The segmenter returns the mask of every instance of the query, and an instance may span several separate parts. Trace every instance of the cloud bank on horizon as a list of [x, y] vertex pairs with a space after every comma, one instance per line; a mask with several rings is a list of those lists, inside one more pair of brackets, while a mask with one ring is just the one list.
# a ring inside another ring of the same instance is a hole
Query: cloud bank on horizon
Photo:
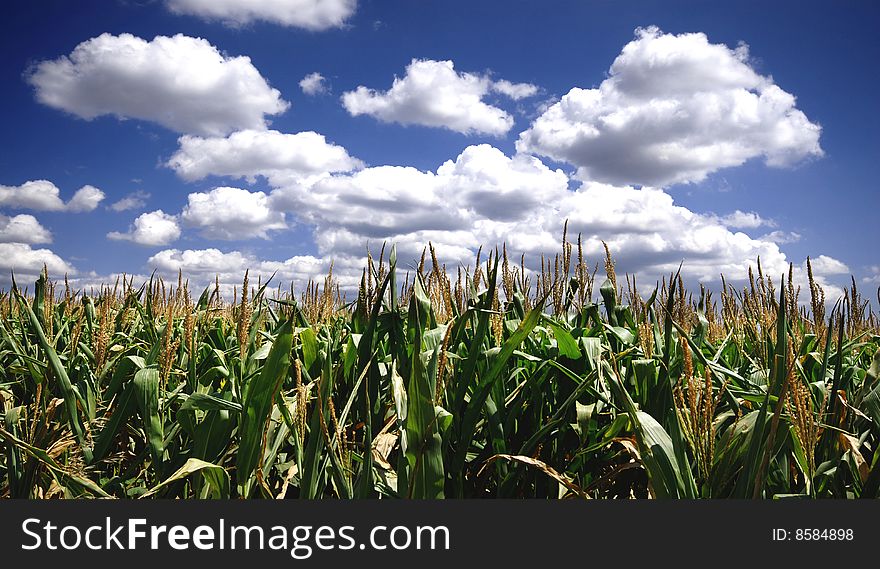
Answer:
[[[136, 213], [128, 226], [107, 233], [108, 240], [130, 242], [148, 255], [140, 269], [172, 276], [179, 270], [197, 281], [239, 282], [244, 270], [299, 283], [322, 276], [331, 262], [343, 286], [356, 286], [367, 248], [395, 242], [400, 259], [418, 259], [429, 240], [449, 266], [471, 263], [477, 247], [506, 246], [525, 255], [527, 267], [538, 269], [541, 255], [556, 253], [566, 218], [570, 235], [581, 233], [587, 251], [601, 252], [601, 241], [608, 243], [621, 269], [652, 280], [677, 269], [682, 260], [686, 276], [706, 282], [743, 280], [759, 256], [767, 274], [782, 274], [793, 261], [798, 282], [805, 281], [804, 264], [788, 258], [779, 246], [799, 236], [753, 210], [701, 214], [676, 204], [667, 186], [701, 181], [711, 173], [756, 159], [775, 169], [822, 157], [821, 128], [796, 107], [796, 97], [753, 69], [747, 45], [714, 44], [702, 33], [673, 34], [641, 27], [611, 64], [607, 77], [596, 88], [573, 87], [514, 136], [516, 152], [507, 154], [495, 145], [523, 118], [502, 103], [528, 100], [542, 92], [541, 86], [456, 67], [452, 60], [412, 59], [401, 77], [387, 78], [385, 89], [360, 85], [345, 91], [337, 101], [352, 119], [407, 125], [413, 129], [444, 129], [468, 137], [462, 151], [428, 170], [405, 165], [370, 165], [316, 131], [284, 132], [271, 128], [271, 119], [292, 107], [245, 55], [231, 55], [206, 40], [181, 34], [144, 39], [130, 34], [103, 34], [79, 43], [70, 54], [36, 63], [26, 75], [37, 102], [87, 121], [104, 116], [153, 122], [179, 134], [177, 149], [161, 163], [183, 181], [217, 184], [179, 197], [177, 210], [141, 211], [150, 195], [132, 194], [108, 207]], [[94, 186], [83, 187], [65, 203], [53, 183], [40, 180], [0, 189], [0, 271], [34, 275], [45, 265], [54, 274], [70, 273], [86, 284], [113, 277], [81, 269], [40, 245], [52, 243], [53, 234], [33, 216], [18, 211], [90, 212], [106, 197]], [[279, 0], [258, 4], [237, 0], [165, 0], [168, 11], [239, 27], [262, 21], [314, 31], [342, 27], [357, 7], [354, 0]], [[261, 258], [258, 244], [294, 227], [310, 231], [316, 253], [277, 261]], [[830, 278], [850, 271], [842, 261], [824, 255], [812, 261], [814, 275], [835, 294]], [[306, 96], [327, 92], [326, 77], [316, 71], [297, 82]], [[189, 234], [212, 242], [210, 247], [186, 248]], [[268, 185], [266, 192], [246, 188], [258, 182]]]

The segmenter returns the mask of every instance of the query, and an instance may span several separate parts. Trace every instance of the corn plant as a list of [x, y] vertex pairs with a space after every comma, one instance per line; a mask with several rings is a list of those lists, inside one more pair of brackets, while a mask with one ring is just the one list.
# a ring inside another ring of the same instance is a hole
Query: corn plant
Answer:
[[0, 299], [0, 495], [13, 498], [605, 498], [875, 498], [880, 488], [880, 326], [855, 284], [826, 317], [824, 291], [810, 276], [809, 301], [801, 302], [790, 273], [775, 280], [759, 268], [742, 291], [723, 281], [718, 302], [706, 287], [690, 293], [679, 274], [667, 275], [644, 299], [632, 276], [617, 277], [611, 252], [605, 247], [604, 280], [593, 287], [599, 268], [587, 265], [579, 236], [576, 246], [563, 237], [562, 251], [533, 275], [504, 248], [452, 273], [429, 245], [417, 266], [404, 274], [394, 252], [367, 261], [356, 297], [349, 302], [330, 273], [322, 286], [312, 282], [300, 296], [265, 283], [252, 288], [246, 274], [231, 303], [222, 299], [218, 282], [195, 297], [181, 274], [175, 287], [156, 277], [139, 286], [126, 279], [96, 291], [61, 290], [44, 271], [29, 293], [15, 283]]

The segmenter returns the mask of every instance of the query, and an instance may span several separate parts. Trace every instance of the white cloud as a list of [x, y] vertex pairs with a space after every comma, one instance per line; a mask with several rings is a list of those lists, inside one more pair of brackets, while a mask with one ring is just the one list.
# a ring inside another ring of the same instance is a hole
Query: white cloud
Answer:
[[748, 49], [744, 44], [733, 50], [722, 44], [710, 44], [704, 33], [664, 34], [653, 27], [636, 31], [636, 39], [625, 46], [610, 68], [610, 76], [595, 89], [574, 88], [537, 118], [516, 142], [518, 151], [534, 153], [578, 166], [581, 178], [621, 185], [626, 184], [661, 186], [675, 183], [700, 181], [716, 170], [743, 164], [748, 159], [763, 157], [768, 166], [787, 166], [805, 158], [824, 154], [819, 145], [820, 128], [795, 107], [795, 97], [774, 84], [772, 78], [757, 74], [749, 64]]
[[[123, 277], [134, 287], [136, 288], [143, 284], [149, 283], [151, 275], [147, 274], [131, 273], [107, 273], [101, 274], [95, 271], [79, 271], [76, 275], [68, 278], [68, 282], [73, 290], [81, 291], [92, 296], [99, 294], [101, 290], [112, 286], [118, 281], [121, 287]], [[55, 280], [60, 276], [49, 271], [49, 280]], [[176, 288], [176, 275], [174, 275], [174, 285]]]
[[776, 227], [776, 222], [762, 217], [755, 212], [745, 212], [737, 210], [732, 213], [719, 218], [720, 222], [727, 227], [745, 229], [752, 229], [765, 226], [770, 227]]
[[140, 214], [134, 221], [127, 232], [111, 232], [107, 234], [108, 238], [114, 240], [125, 240], [146, 246], [161, 246], [169, 244], [179, 238], [181, 233], [176, 217], [165, 213], [161, 209], [152, 212]]
[[21, 282], [24, 277], [30, 278], [35, 277], [40, 273], [45, 265], [50, 275], [61, 275], [75, 272], [75, 268], [49, 249], [35, 249], [24, 243], [0, 243], [0, 282], [6, 283], [10, 282], [10, 273], [13, 272], [22, 287], [32, 283]]
[[327, 93], [329, 89], [326, 83], [326, 79], [320, 72], [314, 72], [305, 76], [299, 83], [300, 86], [304, 94], [312, 96]]
[[179, 270], [190, 279], [193, 287], [210, 285], [216, 278], [220, 281], [222, 294], [230, 293], [232, 286], [240, 286], [246, 269], [250, 271], [248, 280], [255, 284], [260, 278], [264, 283], [274, 275], [273, 284], [281, 283], [286, 291], [292, 282], [295, 291], [302, 292], [309, 281], [322, 283], [331, 265], [341, 287], [345, 290], [355, 290], [359, 281], [360, 270], [363, 266], [363, 259], [328, 259], [307, 255], [296, 256], [280, 261], [260, 259], [254, 255], [233, 250], [225, 252], [215, 248], [203, 249], [169, 249], [160, 251], [148, 259], [146, 267], [151, 271], [155, 269], [159, 274], [169, 278], [177, 275]]
[[880, 265], [876, 265], [868, 267], [868, 274], [860, 280], [864, 283], [869, 283], [880, 284]]
[[[477, 247], [492, 248], [506, 242], [510, 251], [525, 254], [526, 268], [539, 271], [541, 254], [552, 256], [558, 252], [563, 223], [569, 219], [569, 237], [582, 233], [588, 262], [602, 261], [602, 239], [611, 247], [620, 273], [635, 274], [650, 287], [654, 280], [675, 271], [681, 262], [688, 282], [718, 283], [722, 272], [730, 283], [743, 283], [759, 256], [765, 273], [774, 277], [787, 273], [789, 260], [772, 239], [755, 238], [727, 227], [717, 215], [696, 213], [676, 204], [672, 196], [660, 189], [613, 186], [596, 182], [583, 182], [573, 191], [566, 173], [549, 168], [537, 158], [522, 154], [509, 156], [489, 145], [466, 147], [460, 155], [431, 171], [395, 166], [370, 167], [354, 172], [299, 180], [275, 189], [270, 195], [227, 187], [189, 195], [188, 204], [177, 218], [209, 238], [238, 239], [261, 237], [287, 226], [287, 216], [311, 227], [318, 254], [277, 261], [263, 259], [251, 252], [215, 249], [168, 249], [151, 256], [145, 270], [159, 269], [161, 274], [172, 276], [180, 269], [201, 287], [218, 275], [225, 288], [239, 283], [246, 268], [265, 279], [275, 271], [283, 284], [293, 280], [300, 289], [310, 279], [322, 279], [331, 261], [344, 289], [357, 288], [367, 246], [376, 252], [384, 242], [396, 244], [402, 272], [410, 268], [430, 240], [452, 271], [458, 263], [470, 265]], [[834, 277], [848, 270], [843, 263], [823, 255], [814, 261], [814, 274], [832, 303], [840, 292]], [[119, 238], [146, 241], [137, 235], [143, 232], [137, 219], [131, 230]], [[794, 270], [796, 284], [803, 286], [806, 281], [803, 263], [797, 263]], [[734, 212], [743, 225], [758, 223], [749, 213]], [[175, 218], [155, 211], [165, 218], [178, 230]]]
[[[814, 280], [824, 291], [827, 306], [831, 306], [844, 295], [844, 288], [840, 285], [841, 276], [851, 274], [848, 266], [840, 260], [825, 255], [821, 255], [816, 258], [810, 258]], [[802, 263], [793, 267], [793, 284], [802, 290], [798, 300], [800, 304], [807, 305], [810, 301], [809, 282], [806, 259]]]
[[482, 239], [494, 239], [493, 228], [500, 224], [522, 225], [526, 235], [532, 235], [542, 224], [551, 223], [561, 228], [560, 222], [543, 219], [548, 204], [566, 193], [568, 180], [562, 172], [549, 169], [536, 158], [522, 155], [510, 158], [489, 145], [469, 146], [456, 160], [447, 161], [434, 172], [424, 172], [411, 167], [383, 166], [368, 168], [351, 174], [326, 177], [308, 185], [294, 185], [277, 189], [271, 196], [274, 207], [289, 211], [301, 221], [314, 227], [314, 238], [320, 253], [326, 256], [360, 257], [369, 245], [378, 250], [383, 241], [396, 244], [401, 258], [417, 257], [427, 242], [432, 240], [448, 261], [468, 263]]
[[527, 155], [506, 156], [498, 149], [486, 144], [468, 147], [454, 160], [448, 160], [437, 169], [437, 175], [443, 188], [444, 199], [457, 209], [478, 217], [503, 222], [527, 219], [532, 212], [547, 208], [551, 201], [564, 194], [568, 185], [568, 177], [560, 170], [551, 170], [538, 159]]
[[569, 190], [569, 180], [561, 170], [552, 170], [536, 158], [525, 155], [507, 156], [492, 146], [469, 146], [454, 160], [447, 161], [433, 172], [394, 166], [370, 167], [352, 174], [327, 177], [308, 185], [296, 184], [273, 191], [272, 203], [312, 227], [319, 253], [326, 258], [360, 258], [368, 244], [377, 250], [383, 242], [396, 243], [401, 263], [417, 258], [430, 240], [447, 263], [471, 263], [477, 246], [491, 247], [506, 242], [510, 250], [525, 253], [527, 267], [539, 269], [541, 254], [557, 254], [564, 221], [569, 218], [569, 235], [582, 233], [587, 253], [599, 261], [602, 255], [601, 239], [611, 246], [621, 272], [629, 271], [650, 280], [675, 271], [682, 260], [686, 277], [716, 283], [722, 272], [729, 281], [743, 280], [760, 255], [763, 266], [780, 272], [788, 266], [786, 257], [776, 244], [728, 229], [715, 215], [696, 213], [674, 203], [672, 196], [660, 189], [619, 187], [594, 182], [582, 183], [576, 191]]
[[760, 240], [768, 241], [779, 244], [795, 243], [801, 240], [801, 234], [791, 231], [776, 230], [759, 237]]
[[86, 185], [78, 190], [66, 205], [67, 210], [73, 212], [86, 212], [93, 211], [105, 197], [104, 192], [94, 186]]
[[829, 275], [850, 274], [850, 269], [846, 264], [832, 257], [824, 255], [819, 255], [818, 257], [810, 259], [814, 275]]
[[237, 240], [259, 237], [267, 240], [269, 231], [287, 229], [284, 213], [277, 211], [270, 207], [268, 196], [262, 192], [252, 192], [242, 189], [230, 187], [218, 187], [206, 193], [191, 193], [188, 197], [188, 203], [182, 211], [181, 218], [189, 226], [199, 228], [203, 237], [227, 240]]
[[0, 213], [0, 243], [26, 243], [30, 244], [49, 243], [52, 241], [52, 236], [50, 231], [41, 225], [37, 219], [30, 215], [17, 215], [9, 217]]
[[126, 211], [143, 207], [151, 196], [150, 193], [142, 190], [138, 190], [128, 194], [119, 200], [110, 205], [109, 209], [118, 212]]
[[99, 189], [90, 185], [86, 185], [80, 188], [66, 204], [60, 197], [60, 189], [51, 182], [46, 180], [36, 180], [26, 182], [18, 186], [8, 186], [0, 185], [0, 206], [17, 209], [27, 209], [41, 211], [57, 211], [86, 212], [94, 210], [106, 195]]
[[440, 195], [433, 175], [410, 167], [382, 166], [359, 171], [350, 176], [336, 176], [323, 179], [308, 187], [296, 186], [272, 192], [272, 208], [291, 211], [306, 223], [316, 224], [316, 240], [327, 239], [334, 229], [341, 226], [356, 232], [362, 239], [350, 243], [351, 251], [364, 252], [364, 240], [404, 232], [438, 229], [447, 230], [464, 227], [468, 219], [450, 220], [448, 206], [444, 196]]
[[266, 127], [265, 116], [283, 113], [290, 105], [281, 98], [279, 91], [271, 87], [246, 56], [228, 57], [206, 40], [178, 34], [172, 37], [158, 36], [150, 41], [125, 33], [117, 36], [106, 33], [79, 44], [70, 55], [40, 62], [29, 71], [27, 79], [35, 88], [37, 101], [88, 120], [105, 115], [154, 121], [174, 131], [207, 135], [223, 135], [235, 130], [250, 128], [261, 129]]
[[165, 0], [166, 5], [173, 13], [197, 16], [210, 21], [220, 21], [231, 26], [239, 26], [257, 21], [261, 21], [318, 31], [341, 26], [355, 11], [358, 0], [169, 0]]
[[529, 83], [513, 83], [507, 80], [503, 80], [494, 81], [491, 85], [491, 89], [496, 92], [500, 93], [514, 100], [519, 100], [533, 96], [537, 94], [539, 90], [537, 86]]
[[322, 175], [328, 172], [345, 172], [362, 167], [362, 163], [349, 155], [343, 147], [327, 142], [324, 136], [311, 131], [289, 134], [272, 130], [266, 131], [245, 130], [233, 133], [227, 137], [204, 138], [186, 135], [179, 138], [179, 148], [166, 164], [181, 177], [190, 181], [201, 179], [209, 175], [254, 178], [259, 175], [267, 176], [276, 184], [311, 176]]
[[583, 232], [590, 250], [601, 250], [601, 240], [606, 241], [618, 262], [618, 269], [655, 278], [676, 271], [680, 263], [684, 262], [682, 273], [692, 279], [707, 283], [718, 281], [722, 272], [729, 281], [746, 279], [748, 267], [754, 267], [759, 256], [764, 267], [784, 267], [787, 259], [775, 243], [752, 238], [744, 233], [731, 231], [711, 215], [698, 214], [674, 203], [673, 197], [660, 189], [646, 188], [618, 187], [592, 182], [584, 184], [559, 206], [570, 220], [569, 231]]
[[248, 269], [249, 257], [237, 251], [224, 253], [217, 249], [212, 248], [200, 250], [188, 250], [168, 249], [160, 251], [149, 258], [147, 262], [150, 268], [154, 268], [169, 274], [176, 273], [180, 270], [185, 270], [187, 274], [196, 275], [202, 273], [212, 275], [219, 273], [240, 273], [239, 278], [243, 277], [244, 270]]
[[387, 91], [379, 91], [361, 86], [342, 95], [343, 105], [352, 116], [367, 114], [385, 122], [394, 122], [406, 125], [412, 124], [444, 128], [466, 134], [480, 133], [499, 136], [508, 132], [513, 125], [513, 118], [504, 110], [487, 104], [482, 101], [492, 87], [493, 81], [485, 75], [457, 72], [452, 61], [414, 60], [407, 66], [404, 78], [395, 77], [392, 87]]

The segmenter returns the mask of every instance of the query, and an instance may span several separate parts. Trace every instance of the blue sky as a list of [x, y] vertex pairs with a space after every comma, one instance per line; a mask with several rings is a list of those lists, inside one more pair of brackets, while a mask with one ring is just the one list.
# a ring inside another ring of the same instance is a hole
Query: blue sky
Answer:
[[[0, 44], [0, 138], [0, 287], [11, 272], [32, 277], [45, 261], [53, 272], [68, 272], [84, 287], [122, 272], [142, 275], [182, 271], [198, 282], [217, 274], [236, 283], [245, 268], [299, 282], [322, 273], [332, 258], [343, 284], [357, 278], [365, 249], [390, 239], [412, 257], [431, 239], [450, 266], [466, 261], [478, 244], [509, 243], [535, 266], [542, 253], [555, 253], [563, 217], [586, 236], [591, 258], [600, 260], [599, 238], [608, 241], [622, 267], [652, 280], [682, 262], [692, 279], [741, 278], [756, 256], [777, 275], [791, 262], [801, 274], [806, 255], [830, 291], [854, 277], [869, 289], [880, 283], [876, 186], [880, 149], [876, 108], [878, 44], [873, 26], [880, 11], [873, 2], [605, 2], [285, 0], [255, 15], [244, 0], [217, 0], [212, 14], [200, 0], [17, 1], [4, 3]], [[310, 95], [299, 83], [312, 72], [325, 78]]]

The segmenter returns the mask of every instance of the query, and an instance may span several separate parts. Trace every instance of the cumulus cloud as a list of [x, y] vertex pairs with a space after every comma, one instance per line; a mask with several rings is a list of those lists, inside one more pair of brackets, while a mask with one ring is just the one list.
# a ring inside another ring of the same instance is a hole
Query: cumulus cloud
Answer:
[[761, 236], [759, 239], [779, 244], [795, 243], [801, 240], [801, 234], [793, 231], [788, 231], [776, 230]]
[[99, 189], [90, 185], [86, 185], [78, 190], [66, 205], [65, 210], [73, 212], [86, 212], [93, 211], [100, 203], [105, 198], [105, 194]]
[[483, 238], [495, 238], [491, 230], [496, 224], [519, 223], [528, 228], [528, 236], [545, 222], [546, 204], [566, 193], [568, 180], [562, 171], [552, 170], [533, 157], [521, 155], [510, 158], [490, 145], [469, 146], [458, 157], [439, 166], [435, 172], [400, 166], [377, 166], [346, 175], [327, 176], [309, 184], [296, 184], [276, 189], [270, 197], [274, 208], [288, 211], [302, 222], [314, 227], [314, 238], [320, 253], [327, 256], [361, 257], [369, 244], [379, 248], [384, 240], [396, 244], [402, 258], [418, 256], [426, 243], [431, 240], [451, 262], [468, 262]]
[[[246, 268], [266, 276], [277, 270], [281, 279], [300, 281], [323, 276], [331, 260], [344, 288], [356, 289], [367, 248], [376, 251], [384, 244], [396, 244], [402, 271], [417, 261], [428, 241], [434, 244], [442, 262], [453, 270], [459, 264], [471, 265], [477, 247], [491, 248], [506, 243], [510, 251], [523, 254], [527, 272], [540, 272], [541, 257], [556, 254], [566, 219], [570, 236], [581, 234], [588, 261], [602, 261], [604, 240], [613, 252], [619, 271], [637, 275], [640, 281], [650, 283], [677, 270], [683, 261], [683, 274], [690, 283], [719, 284], [722, 272], [729, 283], [745, 285], [749, 268], [755, 269], [759, 258], [766, 275], [787, 275], [790, 260], [773, 239], [756, 238], [736, 229], [770, 226], [774, 223], [755, 213], [737, 210], [726, 216], [697, 213], [676, 203], [669, 193], [660, 188], [623, 186], [572, 180], [562, 170], [549, 167], [534, 156], [523, 154], [507, 155], [493, 146], [484, 144], [466, 147], [458, 156], [428, 171], [402, 166], [374, 166], [350, 172], [296, 180], [276, 187], [270, 195], [233, 188], [217, 189], [192, 199], [181, 217], [216, 238], [233, 239], [260, 236], [293, 220], [311, 228], [318, 254], [286, 261], [268, 261], [248, 252], [212, 250], [164, 250], [150, 259], [150, 266], [174, 275], [178, 268], [207, 278], [219, 273], [222, 283], [235, 284]], [[846, 266], [830, 257], [816, 259], [814, 273], [832, 303], [842, 290], [835, 282]], [[795, 284], [806, 287], [805, 264], [796, 261], [793, 270]]]
[[366, 168], [352, 174], [327, 177], [308, 185], [294, 185], [274, 190], [271, 202], [314, 228], [314, 238], [321, 256], [352, 258], [362, 255], [368, 243], [377, 249], [384, 242], [397, 244], [400, 259], [417, 259], [426, 243], [432, 241], [446, 262], [470, 263], [478, 246], [492, 247], [506, 242], [510, 250], [525, 253], [527, 267], [539, 269], [541, 255], [557, 253], [564, 220], [569, 219], [569, 235], [581, 233], [588, 252], [598, 257], [602, 254], [602, 239], [612, 248], [620, 269], [652, 279], [676, 270], [683, 260], [686, 277], [717, 283], [722, 272], [728, 280], [744, 279], [760, 255], [763, 265], [785, 271], [788, 259], [776, 244], [732, 231], [711, 214], [698, 214], [674, 203], [672, 196], [660, 189], [609, 185], [583, 181], [575, 191], [569, 190], [569, 178], [560, 170], [551, 169], [535, 157], [523, 155], [508, 156], [490, 145], [468, 146], [456, 159], [445, 162], [432, 172], [406, 167], [384, 166]]
[[257, 237], [267, 239], [269, 231], [287, 229], [284, 214], [270, 207], [268, 196], [262, 192], [252, 192], [242, 189], [230, 187], [218, 187], [206, 193], [191, 193], [181, 215], [183, 222], [189, 226], [198, 228], [204, 237], [225, 240], [237, 240]]
[[110, 240], [123, 240], [146, 246], [161, 246], [166, 245], [180, 238], [181, 230], [175, 216], [167, 214], [160, 209], [152, 212], [140, 214], [134, 221], [127, 232], [111, 232], [106, 235]]
[[426, 173], [411, 167], [382, 166], [363, 170], [349, 176], [336, 176], [320, 180], [307, 188], [297, 186], [272, 193], [272, 206], [293, 212], [306, 223], [317, 224], [316, 239], [327, 239], [335, 228], [344, 227], [358, 233], [363, 238], [350, 242], [351, 250], [363, 250], [364, 239], [383, 237], [395, 233], [434, 229], [447, 230], [466, 227], [467, 218], [450, 219], [448, 208], [432, 173]]
[[90, 185], [86, 185], [80, 188], [66, 204], [60, 197], [60, 189], [51, 182], [46, 180], [36, 180], [26, 182], [18, 186], [8, 186], [0, 185], [0, 206], [16, 209], [27, 209], [41, 211], [55, 211], [86, 212], [94, 210], [106, 195], [99, 189]]
[[197, 16], [210, 21], [220, 21], [230, 26], [242, 26], [256, 21], [260, 21], [317, 31], [343, 26], [345, 22], [356, 10], [357, 0], [272, 0], [268, 1], [238, 0], [165, 0], [166, 7], [174, 13]]
[[179, 149], [166, 164], [185, 180], [192, 181], [211, 175], [247, 178], [251, 180], [259, 175], [265, 176], [277, 184], [330, 172], [346, 172], [362, 167], [362, 163], [349, 155], [345, 148], [328, 142], [324, 136], [310, 131], [293, 134], [282, 133], [274, 130], [262, 131], [246, 130], [233, 133], [227, 137], [217, 137], [205, 138], [186, 135], [179, 138]]
[[267, 126], [266, 116], [284, 112], [289, 106], [277, 89], [272, 88], [246, 56], [227, 56], [204, 39], [178, 34], [172, 37], [158, 36], [150, 41], [125, 33], [117, 35], [105, 33], [79, 44], [70, 55], [37, 63], [27, 75], [39, 102], [88, 120], [104, 115], [153, 121], [177, 132], [215, 136], [241, 129], [261, 129]]
[[[811, 259], [810, 262], [815, 283], [822, 287], [825, 293], [826, 303], [832, 304], [844, 296], [844, 289], [840, 284], [841, 277], [850, 275], [850, 269], [845, 263], [835, 258], [823, 255]], [[809, 291], [809, 285], [807, 265], [806, 260], [800, 264], [793, 267], [793, 281], [796, 287], [800, 287], [801, 291]], [[804, 304], [809, 301], [809, 292], [804, 297], [799, 298], [799, 303]]]
[[795, 107], [795, 97], [774, 84], [771, 77], [759, 75], [750, 67], [748, 48], [743, 43], [733, 50], [722, 44], [711, 44], [704, 33], [665, 34], [654, 27], [636, 30], [636, 38], [625, 46], [610, 68], [609, 77], [594, 89], [574, 88], [539, 116], [517, 141], [517, 149], [579, 166], [581, 178], [620, 185], [632, 184], [658, 186], [701, 180], [718, 169], [740, 165], [749, 159], [762, 157], [768, 166], [789, 166], [807, 157], [823, 155], [819, 142], [821, 128]]
[[[368, 115], [382, 121], [444, 128], [466, 134], [478, 133], [499, 136], [508, 132], [514, 124], [513, 118], [505, 111], [481, 101], [494, 86], [502, 83], [493, 81], [486, 75], [456, 72], [452, 61], [442, 61], [413, 59], [407, 67], [404, 78], [395, 77], [391, 88], [386, 91], [380, 91], [363, 86], [342, 95], [342, 104], [352, 116]], [[510, 84], [509, 88], [505, 86], [495, 88], [521, 94], [523, 88]]]
[[499, 149], [484, 144], [467, 148], [454, 160], [448, 160], [436, 170], [444, 196], [454, 208], [480, 218], [503, 222], [527, 219], [531, 212], [546, 208], [549, 202], [559, 197], [568, 185], [568, 177], [560, 170], [551, 170], [536, 158], [525, 155], [506, 156]]
[[[485, 144], [466, 147], [458, 156], [426, 171], [404, 166], [374, 166], [352, 172], [286, 179], [290, 183], [277, 183], [269, 196], [234, 188], [215, 193], [229, 193], [229, 199], [201, 193], [184, 215], [222, 238], [242, 238], [262, 235], [287, 221], [281, 212], [312, 229], [320, 261], [335, 260], [334, 274], [356, 287], [367, 247], [377, 251], [383, 243], [396, 244], [402, 268], [417, 260], [429, 240], [449, 267], [472, 263], [476, 248], [507, 244], [511, 251], [524, 253], [527, 270], [540, 271], [540, 256], [556, 254], [565, 219], [569, 219], [569, 235], [581, 234], [588, 256], [601, 260], [603, 239], [612, 249], [619, 269], [649, 282], [673, 271], [684, 261], [683, 274], [692, 282], [718, 283], [722, 272], [730, 283], [743, 282], [760, 257], [765, 273], [773, 275], [787, 273], [789, 260], [774, 239], [752, 237], [736, 228], [752, 229], [776, 225], [756, 213], [737, 210], [726, 216], [696, 213], [676, 203], [671, 195], [660, 188], [623, 186], [572, 180], [561, 170], [549, 167], [538, 158], [523, 153], [509, 156], [493, 146]], [[172, 273], [178, 265], [196, 270], [204, 260], [207, 272], [223, 273], [234, 283], [244, 268], [267, 267], [261, 259], [246, 253], [214, 250], [176, 251], [152, 259]], [[819, 260], [821, 281], [831, 299], [840, 289], [832, 285], [835, 263]], [[794, 267], [796, 282], [806, 281], [801, 262]], [[267, 175], [255, 167], [248, 175]]]
[[142, 190], [138, 190], [128, 194], [119, 200], [110, 205], [109, 209], [118, 212], [126, 211], [143, 207], [151, 196], [150, 193]]
[[249, 257], [237, 251], [226, 253], [214, 248], [199, 250], [185, 250], [171, 249], [163, 250], [151, 256], [147, 262], [149, 266], [169, 274], [185, 269], [188, 274], [195, 274], [204, 273], [212, 276], [218, 273], [233, 273], [240, 272], [242, 277], [244, 270], [248, 269]]
[[748, 267], [754, 267], [759, 256], [764, 266], [782, 270], [787, 264], [786, 256], [776, 244], [751, 237], [742, 232], [732, 231], [711, 215], [699, 214], [675, 204], [672, 196], [660, 189], [650, 188], [617, 187], [588, 181], [570, 195], [563, 207], [570, 220], [569, 231], [583, 232], [591, 250], [599, 249], [603, 239], [614, 253], [620, 270], [655, 277], [676, 271], [680, 262], [684, 262], [683, 275], [702, 282], [718, 282], [721, 273], [730, 281], [746, 279]]
[[304, 94], [312, 96], [327, 93], [329, 89], [326, 83], [326, 79], [320, 72], [314, 72], [305, 76], [299, 83], [300, 86]]
[[52, 251], [44, 248], [36, 249], [25, 243], [0, 243], [0, 282], [9, 284], [9, 274], [14, 273], [17, 279], [25, 277], [31, 278], [37, 276], [45, 265], [50, 274], [59, 275], [75, 272], [75, 268]]
[[537, 86], [529, 83], [513, 83], [507, 80], [503, 80], [494, 81], [491, 85], [491, 89], [514, 100], [519, 100], [533, 96], [537, 94], [539, 90]]
[[775, 227], [777, 222], [761, 217], [757, 212], [745, 212], [737, 210], [732, 213], [719, 218], [720, 222], [727, 227], [745, 229], [752, 229], [765, 226], [770, 227]]
[[[81, 271], [77, 272], [75, 276], [68, 277], [68, 282], [73, 290], [77, 290], [93, 296], [99, 294], [102, 289], [106, 290], [107, 286], [117, 282], [122, 283], [123, 278], [135, 288], [150, 281], [151, 275], [147, 274], [123, 272], [99, 273], [96, 271]], [[49, 276], [49, 280], [55, 280], [58, 276], [50, 271]]]
[[810, 259], [810, 263], [813, 270], [814, 274], [828, 275], [850, 274], [850, 269], [846, 264], [832, 257], [824, 255], [819, 255], [818, 257]]
[[278, 261], [261, 259], [251, 254], [234, 250], [225, 252], [215, 248], [206, 249], [168, 249], [160, 251], [148, 259], [146, 267], [151, 271], [155, 270], [161, 275], [172, 278], [180, 271], [189, 278], [194, 285], [204, 286], [214, 282], [216, 278], [221, 284], [221, 291], [231, 292], [233, 286], [240, 286], [245, 270], [250, 271], [249, 276], [252, 283], [260, 279], [264, 282], [274, 275], [274, 283], [282, 283], [286, 287], [292, 282], [295, 290], [302, 291], [309, 281], [321, 282], [326, 275], [332, 263], [334, 272], [341, 287], [347, 290], [355, 289], [359, 280], [359, 271], [362, 266], [362, 259], [328, 259], [307, 255], [294, 256], [287, 259]]
[[24, 243], [29, 244], [50, 243], [52, 240], [51, 232], [40, 224], [36, 218], [30, 215], [17, 215], [9, 217], [0, 213], [0, 243]]

